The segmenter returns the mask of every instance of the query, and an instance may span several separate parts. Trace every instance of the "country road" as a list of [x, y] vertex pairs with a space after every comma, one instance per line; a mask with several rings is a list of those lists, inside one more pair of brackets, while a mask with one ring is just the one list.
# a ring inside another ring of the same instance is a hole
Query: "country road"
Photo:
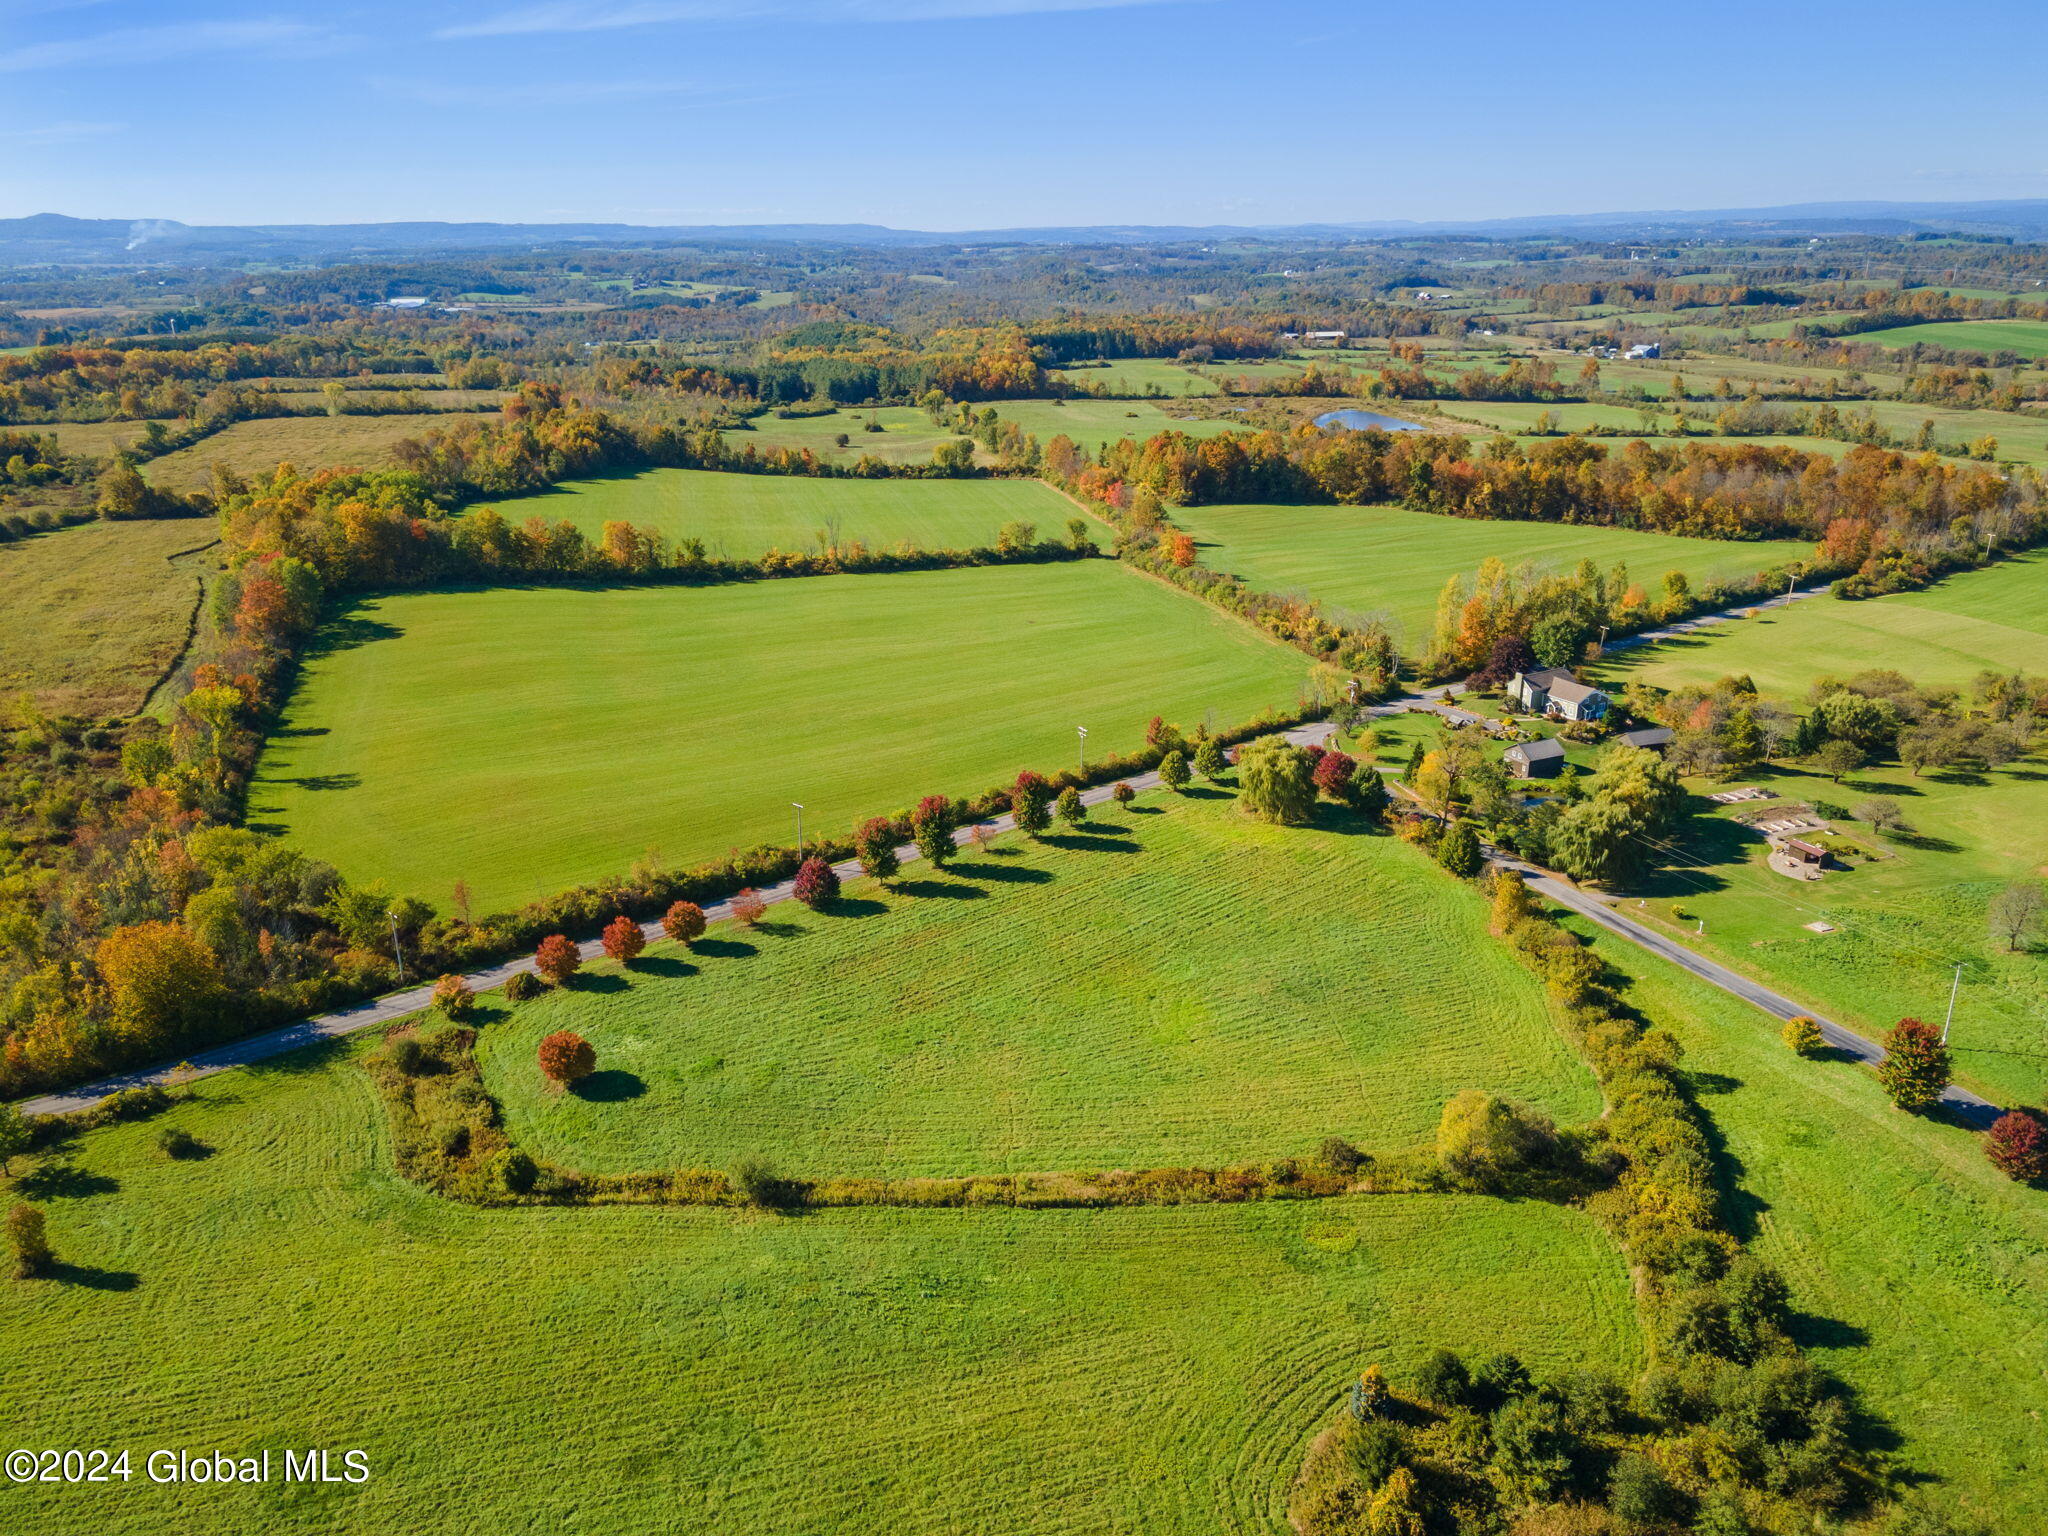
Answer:
[[[159, 1064], [25, 1101], [18, 1107], [26, 1114], [47, 1115], [86, 1109], [114, 1092], [147, 1084], [165, 1085], [253, 1064], [316, 1043], [398, 1021], [431, 1005], [433, 988], [428, 983], [191, 1055], [185, 1062]], [[1547, 871], [1500, 858], [1527, 873], [1537, 890], [1624, 938], [1730, 992], [1780, 1020], [1807, 1011], [1737, 973], [1618, 913], [1605, 903]], [[1876, 1044], [1826, 1019], [1819, 1019], [1824, 1035], [1834, 1046], [1861, 1061], [1876, 1062], [1884, 1053]], [[1458, 689], [1446, 687], [1390, 700], [1371, 708], [1374, 715], [1392, 715], [1416, 708], [1443, 709]], [[517, 972], [534, 970], [530, 956], [468, 974], [463, 979], [476, 991], [497, 987]], [[1975, 1124], [1996, 1116], [1996, 1106], [1953, 1086], [1944, 1099], [1957, 1115]], [[1609, 643], [1609, 650], [1666, 638], [1727, 619], [1726, 613], [1709, 615]], [[1287, 738], [1298, 743], [1321, 742], [1333, 727], [1318, 721], [1286, 732]], [[793, 898], [793, 881], [785, 881], [757, 892], [770, 905]], [[1746, 609], [1776, 606], [1815, 595], [1816, 588], [1742, 606]], [[1114, 786], [1104, 785], [1082, 793], [1083, 804], [1098, 805], [1109, 800]], [[1014, 830], [1013, 818], [1005, 815], [976, 824], [993, 832]], [[1159, 787], [1155, 770], [1127, 780], [1138, 790]], [[715, 921], [731, 917], [728, 901], [706, 907], [706, 918]], [[602, 957], [601, 942], [593, 939], [578, 946], [586, 961]], [[843, 880], [860, 874], [856, 861], [833, 866]], [[658, 920], [640, 925], [651, 941], [664, 938]], [[906, 846], [897, 851], [906, 864], [919, 857], [914, 847]], [[975, 828], [955, 832], [955, 842], [967, 843]]]

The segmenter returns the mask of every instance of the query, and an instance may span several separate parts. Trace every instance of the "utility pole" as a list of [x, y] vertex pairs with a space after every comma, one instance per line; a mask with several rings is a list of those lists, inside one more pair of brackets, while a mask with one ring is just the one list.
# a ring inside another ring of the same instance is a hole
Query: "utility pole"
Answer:
[[1077, 726], [1079, 750], [1079, 767], [1085, 774], [1086, 766], [1086, 739], [1088, 735], [1088, 729], [1084, 726]]
[[1950, 998], [1942, 1032], [1940, 1042], [1944, 1047], [1948, 1043], [1950, 1028], [1952, 1024], [1963, 965], [1959, 961], [1955, 967]]
[[387, 909], [387, 919], [389, 923], [395, 959], [398, 971], [398, 978], [401, 984], [406, 980], [402, 951], [394, 913]]
[[803, 857], [803, 844], [802, 813], [804, 808], [802, 804], [797, 802], [790, 802], [796, 813], [796, 829], [797, 851], [800, 863]]

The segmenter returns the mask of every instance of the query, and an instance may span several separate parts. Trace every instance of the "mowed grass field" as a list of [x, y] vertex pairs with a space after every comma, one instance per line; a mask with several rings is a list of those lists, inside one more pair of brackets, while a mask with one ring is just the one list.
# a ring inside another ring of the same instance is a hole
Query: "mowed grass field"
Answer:
[[1150, 717], [1229, 724], [1298, 699], [1306, 658], [1180, 592], [1105, 560], [1071, 564], [795, 579], [710, 588], [503, 589], [402, 594], [366, 601], [329, 630], [330, 648], [311, 655], [251, 794], [251, 821], [286, 829], [309, 853], [445, 905], [452, 882], [465, 879], [485, 910], [623, 871], [649, 850], [677, 865], [764, 841], [794, 842], [792, 801], [804, 802], [808, 829], [844, 833], [855, 818], [907, 807], [920, 793], [976, 793], [1028, 766], [1054, 769], [1074, 760], [1081, 726], [1096, 757], [1136, 749]]
[[1904, 1438], [1904, 1464], [1939, 1477], [1941, 1487], [1999, 1535], [2048, 1528], [2048, 1492], [2039, 1471], [2048, 1458], [2048, 1379], [2040, 1365], [2048, 1346], [2048, 1194], [2011, 1183], [1987, 1163], [1975, 1133], [1893, 1110], [1870, 1072], [1847, 1062], [1804, 1062], [1782, 1047], [1775, 1020], [1634, 947], [1572, 920], [1606, 960], [1635, 979], [1627, 999], [1680, 1038], [1704, 1108], [1721, 1140], [1728, 1213], [1737, 1231], [1789, 1279], [1800, 1341]]
[[1059, 368], [1047, 370], [1061, 379], [1078, 387], [1106, 391], [1114, 395], [1144, 396], [1149, 395], [1177, 396], [1221, 394], [1221, 387], [1213, 378], [1167, 359], [1118, 359], [1104, 366]]
[[[752, 418], [749, 430], [725, 432], [725, 441], [736, 452], [751, 446], [762, 451], [778, 448], [808, 449], [824, 461], [849, 464], [866, 455], [890, 463], [930, 463], [935, 449], [959, 436], [949, 428], [936, 427], [924, 410], [906, 406], [845, 409], [822, 415], [779, 418], [771, 413]], [[843, 433], [849, 441], [841, 448], [835, 439]], [[868, 431], [870, 421], [880, 424], [881, 431]]]
[[[395, 1177], [371, 1086], [343, 1047], [204, 1082], [162, 1121], [91, 1133], [66, 1154], [46, 1208], [65, 1278], [11, 1288], [0, 1323], [5, 1418], [18, 1444], [134, 1447], [137, 1484], [11, 1489], [10, 1529], [222, 1536], [448, 1536], [481, 1530], [1034, 1536], [1129, 1531], [1155, 1536], [1283, 1536], [1286, 1485], [1365, 1361], [1409, 1373], [1432, 1346], [1521, 1352], [1538, 1371], [1640, 1368], [1638, 1327], [1623, 1262], [1590, 1217], [1534, 1202], [1403, 1196], [1115, 1211], [855, 1210], [790, 1217], [680, 1209], [479, 1210], [446, 1202]], [[140, 1456], [154, 1446], [241, 1454], [315, 1446], [364, 1449], [374, 1472], [361, 1488], [158, 1487], [141, 1482]], [[182, 1126], [213, 1150], [203, 1161], [168, 1161], [154, 1150], [159, 1125]]]
[[1050, 443], [1055, 436], [1064, 435], [1093, 452], [1107, 443], [1126, 438], [1142, 441], [1169, 430], [1200, 438], [1215, 436], [1241, 425], [1227, 419], [1194, 418], [1143, 400], [1076, 400], [1061, 401], [1017, 400], [997, 402], [995, 407], [1003, 421], [1015, 421], [1023, 432], [1037, 436], [1041, 444]]
[[1965, 684], [1983, 670], [2048, 673], [2048, 555], [2029, 552], [1984, 569], [1953, 574], [1928, 589], [1853, 602], [1820, 596], [1720, 624], [1670, 642], [1612, 653], [1598, 670], [1617, 685], [1636, 675], [1665, 688], [1707, 682], [1731, 674], [1749, 674], [1762, 692], [1801, 697], [1817, 676], [1846, 676], [1872, 668], [1895, 668], [1923, 685]]
[[1902, 347], [1918, 342], [1946, 349], [1992, 353], [2008, 351], [2029, 359], [2048, 357], [2048, 320], [2010, 319], [1972, 321], [1933, 322], [1858, 333], [1847, 339], [1859, 344]]
[[[721, 931], [696, 954], [660, 945], [633, 967], [602, 966], [588, 982], [519, 1009], [484, 1035], [487, 1076], [519, 1143], [563, 1166], [610, 1172], [768, 1160], [787, 1174], [905, 1176], [1224, 1164], [1309, 1154], [1332, 1133], [1383, 1151], [1429, 1139], [1445, 1101], [1466, 1086], [1501, 1091], [1573, 1123], [1600, 1113], [1596, 1085], [1552, 1025], [1541, 986], [1487, 935], [1484, 903], [1414, 849], [1333, 808], [1313, 828], [1273, 828], [1240, 815], [1234, 796], [1203, 786], [1187, 797], [1158, 792], [1037, 845], [1012, 837], [940, 874], [919, 863], [894, 887], [858, 881], [840, 909], [779, 908], [767, 929]], [[539, 1039], [567, 1027], [592, 1040], [606, 1076], [576, 1095], [548, 1091], [534, 1064]]]
[[1041, 537], [1065, 539], [1065, 521], [1081, 514], [1075, 505], [1039, 481], [1020, 479], [918, 480], [831, 479], [664, 468], [634, 474], [565, 482], [552, 491], [494, 504], [513, 523], [535, 516], [552, 521], [567, 519], [595, 538], [606, 521], [619, 520], [654, 527], [671, 539], [702, 538], [711, 554], [747, 560], [773, 549], [794, 552], [857, 540], [879, 550], [907, 543], [926, 549], [992, 547], [1002, 524], [1018, 519], [1035, 525]]
[[208, 488], [212, 463], [221, 462], [245, 476], [267, 474], [286, 461], [303, 470], [328, 467], [379, 469], [395, 464], [394, 444], [452, 424], [450, 412], [397, 415], [269, 418], [236, 423], [187, 447], [144, 464], [142, 473], [152, 484], [185, 493]]
[[1633, 579], [1654, 591], [1666, 570], [1685, 570], [1696, 588], [1811, 554], [1811, 545], [1791, 541], [1743, 543], [1683, 538], [1611, 528], [1450, 518], [1385, 506], [1347, 507], [1252, 504], [1179, 508], [1172, 517], [1196, 537], [1205, 565], [1236, 574], [1264, 591], [1308, 593], [1338, 610], [1387, 616], [1404, 651], [1420, 651], [1428, 642], [1439, 594], [1448, 576], [1473, 572], [1489, 556], [1553, 571], [1567, 571], [1587, 557], [1607, 568], [1624, 561]]
[[0, 698], [30, 692], [51, 712], [96, 717], [135, 714], [184, 646], [200, 592], [201, 570], [214, 562], [203, 550], [217, 542], [217, 525], [207, 518], [87, 523], [0, 545]]

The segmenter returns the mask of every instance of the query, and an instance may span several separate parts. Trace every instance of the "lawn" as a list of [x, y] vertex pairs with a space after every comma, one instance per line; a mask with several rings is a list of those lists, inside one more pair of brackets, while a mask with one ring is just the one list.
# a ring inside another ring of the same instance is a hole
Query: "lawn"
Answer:
[[1420, 652], [1428, 643], [1439, 593], [1449, 575], [1472, 572], [1489, 556], [1563, 572], [1588, 557], [1605, 567], [1624, 561], [1635, 579], [1653, 587], [1668, 569], [1684, 569], [1696, 587], [1811, 554], [1811, 545], [1791, 541], [1742, 543], [1684, 538], [1602, 527], [1450, 518], [1391, 507], [1228, 505], [1175, 509], [1173, 518], [1196, 537], [1204, 564], [1239, 575], [1256, 587], [1275, 592], [1306, 592], [1338, 610], [1387, 616], [1404, 651]]
[[556, 588], [410, 593], [368, 600], [338, 622], [309, 660], [251, 794], [252, 820], [288, 830], [310, 853], [442, 904], [460, 877], [488, 910], [619, 872], [652, 848], [667, 863], [686, 863], [763, 841], [793, 841], [791, 801], [805, 802], [808, 827], [842, 833], [855, 817], [903, 808], [923, 792], [975, 793], [1029, 765], [1054, 769], [1073, 760], [1080, 725], [1097, 757], [1135, 749], [1150, 716], [1228, 724], [1297, 700], [1305, 658], [1196, 600], [1106, 560], [1071, 564], [794, 579], [720, 587]]
[[1931, 322], [1857, 333], [1844, 339], [1853, 343], [1897, 347], [1909, 346], [1917, 342], [1946, 349], [1987, 353], [2011, 352], [2028, 359], [2048, 358], [2048, 320], [2016, 319], [1995, 319], [1975, 321]]
[[1608, 961], [1637, 979], [1628, 999], [1677, 1034], [1721, 1142], [1728, 1179], [1741, 1185], [1728, 1204], [1738, 1230], [1789, 1279], [1803, 1343], [1905, 1438], [1905, 1464], [1932, 1472], [1993, 1531], [2012, 1532], [2048, 1528], [2048, 1498], [2039, 1471], [2048, 1460], [2048, 1381], [2040, 1365], [2048, 1344], [2048, 1194], [2014, 1185], [1988, 1165], [1973, 1133], [1892, 1110], [1868, 1070], [1843, 1062], [1802, 1062], [1780, 1044], [1774, 1020], [1634, 948], [1599, 934], [1595, 943]]
[[671, 539], [700, 538], [712, 554], [751, 559], [773, 548], [798, 552], [852, 539], [885, 550], [906, 542], [925, 549], [991, 547], [1002, 524], [1016, 519], [1034, 524], [1042, 537], [1063, 538], [1065, 521], [1080, 514], [1073, 504], [1040, 482], [1021, 479], [945, 480], [837, 479], [664, 468], [633, 474], [564, 482], [551, 491], [495, 504], [508, 519], [567, 519], [595, 538], [606, 521], [621, 520], [654, 527]]
[[0, 545], [0, 698], [30, 691], [47, 710], [96, 718], [134, 714], [183, 649], [210, 555], [198, 552], [217, 542], [217, 528], [210, 518], [87, 523]]
[[[553, 995], [486, 1033], [486, 1074], [519, 1143], [561, 1165], [602, 1173], [766, 1159], [794, 1174], [886, 1177], [1221, 1164], [1309, 1153], [1331, 1133], [1383, 1151], [1428, 1139], [1448, 1098], [1475, 1085], [1537, 1104], [1563, 1122], [1594, 1118], [1601, 1107], [1593, 1081], [1552, 1026], [1540, 985], [1486, 934], [1485, 905], [1416, 850], [1332, 809], [1314, 829], [1276, 829], [1243, 817], [1233, 798], [1204, 787], [1188, 798], [1160, 792], [1037, 847], [1012, 839], [938, 877], [920, 866], [898, 890], [862, 881], [836, 913], [788, 909], [769, 930], [721, 933], [696, 957], [662, 946], [631, 970], [605, 965], [591, 985]], [[533, 1063], [540, 1038], [567, 1027], [589, 1037], [608, 1076], [589, 1094], [548, 1093]]]
[[[136, 1484], [15, 1489], [16, 1528], [132, 1534], [449, 1533], [485, 1530], [1033, 1536], [1104, 1531], [1281, 1536], [1287, 1481], [1365, 1361], [1411, 1371], [1430, 1346], [1519, 1351], [1540, 1370], [1639, 1365], [1639, 1337], [1624, 1266], [1590, 1218], [1551, 1206], [1454, 1197], [1363, 1196], [1334, 1201], [1105, 1211], [851, 1210], [787, 1217], [677, 1209], [472, 1210], [415, 1189], [391, 1173], [378, 1104], [345, 1049], [199, 1084], [196, 1099], [165, 1117], [215, 1150], [203, 1161], [168, 1162], [153, 1150], [157, 1125], [120, 1126], [83, 1139], [49, 1203], [51, 1235], [71, 1278], [16, 1289], [0, 1317], [6, 1418], [18, 1444], [133, 1447]], [[374, 1473], [362, 1488], [155, 1487], [139, 1471], [150, 1447], [233, 1453], [310, 1446], [365, 1449]]]
[[1895, 668], [1923, 685], [1965, 684], [1983, 670], [2048, 672], [2048, 555], [2031, 552], [1978, 571], [1957, 573], [1924, 590], [1853, 602], [1819, 596], [1652, 646], [1613, 653], [1600, 669], [1615, 684], [1637, 675], [1664, 688], [1709, 681], [1730, 674], [1749, 674], [1763, 692], [1800, 697], [1818, 675], [1848, 675], [1871, 668]]
[[395, 465], [394, 446], [400, 441], [452, 423], [446, 412], [401, 415], [267, 418], [236, 423], [185, 448], [150, 461], [142, 471], [153, 484], [184, 493], [208, 488], [212, 463], [220, 462], [246, 476], [271, 473], [282, 462], [290, 462], [303, 471], [327, 467], [378, 469]]

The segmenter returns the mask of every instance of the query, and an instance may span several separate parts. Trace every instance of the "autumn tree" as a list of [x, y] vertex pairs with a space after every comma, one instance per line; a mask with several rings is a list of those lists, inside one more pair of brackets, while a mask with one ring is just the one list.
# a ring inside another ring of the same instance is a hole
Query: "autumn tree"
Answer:
[[6, 1223], [13, 1275], [18, 1279], [30, 1279], [46, 1274], [54, 1267], [55, 1258], [47, 1237], [44, 1213], [37, 1207], [24, 1203], [18, 1203], [10, 1209]]
[[554, 1083], [566, 1085], [589, 1075], [595, 1068], [595, 1051], [586, 1039], [574, 1031], [562, 1030], [549, 1035], [541, 1041], [538, 1050], [538, 1063], [545, 1076]]
[[1128, 806], [1136, 797], [1136, 791], [1128, 782], [1119, 780], [1112, 788], [1112, 799], [1119, 806]]
[[2011, 1179], [2020, 1182], [2048, 1180], [2048, 1127], [2037, 1113], [2029, 1109], [2017, 1109], [2002, 1115], [1984, 1136], [1988, 1159]]
[[566, 986], [580, 968], [581, 958], [577, 945], [562, 934], [554, 934], [543, 939], [537, 948], [534, 961], [536, 972], [550, 984], [558, 987]]
[[225, 984], [218, 957], [199, 938], [175, 923], [149, 922], [115, 929], [97, 944], [95, 965], [108, 991], [115, 1025], [141, 1043], [160, 1045], [193, 1035], [215, 1023], [225, 994]]
[[856, 827], [854, 837], [856, 858], [864, 874], [879, 881], [887, 881], [894, 878], [900, 868], [895, 830], [885, 818], [870, 818]]
[[1355, 759], [1342, 751], [1329, 750], [1316, 760], [1312, 774], [1312, 781], [1317, 791], [1330, 799], [1342, 802], [1351, 798], [1358, 765]]
[[943, 795], [928, 795], [919, 800], [910, 817], [913, 840], [921, 855], [935, 868], [943, 868], [958, 850], [954, 838], [955, 820], [952, 802]]
[[1279, 825], [1300, 825], [1312, 817], [1316, 791], [1310, 754], [1277, 734], [1258, 738], [1240, 749], [1238, 757], [1239, 797], [1240, 810]]
[[1896, 1106], [1909, 1111], [1922, 1111], [1936, 1104], [1951, 1080], [1951, 1058], [1936, 1029], [1917, 1019], [1905, 1018], [1885, 1035], [1883, 1042], [1886, 1055], [1875, 1070], [1881, 1084]]
[[1078, 789], [1070, 785], [1061, 792], [1055, 803], [1055, 810], [1059, 819], [1068, 827], [1077, 827], [1086, 819], [1086, 811]]
[[706, 921], [703, 911], [697, 903], [680, 899], [670, 906], [661, 920], [664, 932], [671, 941], [687, 947], [705, 932]]
[[638, 957], [645, 947], [646, 937], [640, 925], [624, 914], [619, 914], [601, 932], [602, 948], [607, 957], [619, 963], [628, 965]]
[[435, 983], [432, 996], [434, 1004], [447, 1018], [458, 1021], [472, 1015], [475, 1007], [475, 994], [460, 975], [444, 974]]
[[1988, 920], [1992, 933], [2006, 941], [2009, 952], [2017, 953], [2025, 947], [2040, 915], [2044, 902], [2044, 887], [2037, 881], [2019, 881], [2008, 884], [1993, 897], [1988, 910]]
[[12, 1158], [30, 1149], [34, 1139], [32, 1130], [26, 1118], [12, 1104], [0, 1103], [0, 1176], [8, 1175]]
[[727, 908], [733, 920], [748, 928], [756, 926], [765, 916], [768, 902], [752, 887], [744, 887], [727, 900]]
[[1051, 793], [1049, 783], [1040, 774], [1027, 770], [1020, 773], [1010, 792], [1011, 810], [1018, 829], [1035, 839], [1049, 828], [1051, 820]]
[[1806, 1015], [1796, 1015], [1787, 1021], [1781, 1033], [1781, 1037], [1785, 1045], [1801, 1057], [1812, 1058], [1817, 1056], [1826, 1048], [1825, 1039], [1817, 1021]]
[[1166, 753], [1160, 762], [1158, 770], [1162, 784], [1174, 793], [1180, 793], [1186, 788], [1191, 779], [1188, 763], [1182, 752], [1176, 749]]
[[1224, 749], [1214, 737], [1203, 736], [1196, 744], [1192, 761], [1193, 770], [1212, 784], [1226, 772], [1229, 765]]
[[811, 910], [821, 910], [837, 899], [840, 889], [839, 877], [830, 863], [821, 856], [813, 855], [804, 860], [793, 881], [793, 895]]

